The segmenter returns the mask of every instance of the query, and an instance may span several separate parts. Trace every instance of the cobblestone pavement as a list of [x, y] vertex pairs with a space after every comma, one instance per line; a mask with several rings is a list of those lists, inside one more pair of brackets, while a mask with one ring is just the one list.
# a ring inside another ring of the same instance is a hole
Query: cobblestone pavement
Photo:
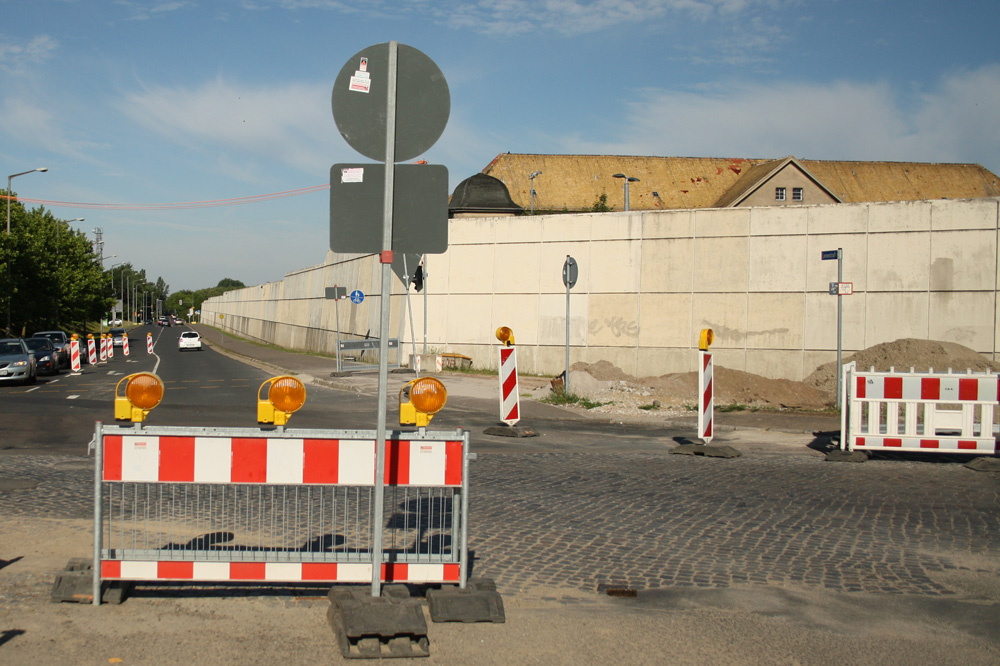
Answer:
[[[814, 452], [745, 452], [742, 458], [722, 459], [669, 455], [666, 446], [662, 452], [557, 452], [483, 453], [471, 465], [470, 548], [473, 552], [473, 574], [495, 578], [502, 593], [509, 596], [534, 587], [568, 587], [594, 592], [600, 585], [625, 585], [638, 589], [691, 587], [704, 588], [791, 584], [844, 592], [869, 592], [937, 596], [954, 593], [935, 574], [951, 569], [996, 570], [1000, 539], [1000, 477], [976, 472], [956, 463], [876, 460], [860, 465], [830, 463]], [[19, 487], [6, 489], [0, 482], [0, 515], [48, 518], [90, 518], [93, 480], [91, 460], [73, 456], [0, 456], [0, 479], [17, 479]]]

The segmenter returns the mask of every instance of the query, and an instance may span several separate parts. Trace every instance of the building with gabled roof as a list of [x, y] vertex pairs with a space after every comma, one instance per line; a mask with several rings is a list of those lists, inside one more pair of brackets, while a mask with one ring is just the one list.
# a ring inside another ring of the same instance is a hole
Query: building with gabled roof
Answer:
[[980, 165], [906, 162], [868, 162], [805, 160], [790, 156], [780, 159], [711, 158], [587, 155], [500, 154], [481, 171], [505, 183], [514, 203], [528, 209], [531, 190], [530, 173], [543, 172], [534, 180], [536, 212], [591, 211], [604, 194], [611, 210], [624, 210], [624, 191], [622, 179], [612, 177], [616, 173], [639, 179], [629, 184], [630, 210], [685, 209], [836, 203], [851, 203], [980, 198], [1000, 196], [1000, 178]]

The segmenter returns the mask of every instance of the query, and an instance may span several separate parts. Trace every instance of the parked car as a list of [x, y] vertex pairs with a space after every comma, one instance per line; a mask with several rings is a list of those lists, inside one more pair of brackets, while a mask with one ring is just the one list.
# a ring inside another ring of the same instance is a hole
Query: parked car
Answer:
[[37, 332], [31, 337], [44, 337], [50, 339], [57, 350], [59, 366], [67, 369], [70, 365], [70, 348], [69, 346], [70, 336], [63, 331], [59, 330], [45, 331]]
[[109, 333], [114, 347], [123, 347], [124, 343], [124, 339], [127, 335], [125, 328], [110, 328]]
[[198, 332], [189, 330], [181, 333], [181, 334], [178, 340], [178, 348], [181, 352], [186, 349], [191, 349], [202, 350], [202, 343], [201, 338]]
[[37, 370], [35, 356], [25, 344], [23, 340], [18, 338], [0, 339], [0, 382], [6, 382], [28, 384], [36, 382]]
[[38, 374], [53, 375], [58, 374], [60, 370], [59, 363], [55, 347], [50, 339], [43, 337], [32, 337], [23, 340], [27, 347], [34, 352]]

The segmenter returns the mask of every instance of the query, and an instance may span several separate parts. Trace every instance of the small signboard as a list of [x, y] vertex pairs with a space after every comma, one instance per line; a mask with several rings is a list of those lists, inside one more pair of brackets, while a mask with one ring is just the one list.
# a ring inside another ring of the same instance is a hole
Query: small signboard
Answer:
[[849, 295], [853, 295], [853, 282], [829, 282], [829, 294], [841, 296]]
[[821, 251], [821, 260], [836, 260], [840, 258], [840, 250], [830, 250], [826, 251]]
[[325, 298], [338, 300], [347, 298], [347, 292], [345, 287], [334, 286], [334, 287], [325, 287]]
[[350, 295], [350, 299], [353, 303], [358, 304], [362, 303], [365, 297], [364, 293], [362, 291], [356, 289], [356, 290], [352, 291]]

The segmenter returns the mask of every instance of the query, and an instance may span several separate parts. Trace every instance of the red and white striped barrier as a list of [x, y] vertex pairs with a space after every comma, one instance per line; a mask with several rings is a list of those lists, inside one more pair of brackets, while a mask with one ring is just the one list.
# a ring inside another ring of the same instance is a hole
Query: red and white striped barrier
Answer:
[[[396, 433], [386, 442], [384, 485], [376, 484], [375, 430], [285, 430], [281, 433], [245, 428], [193, 428], [104, 426], [98, 422], [94, 442], [98, 477], [95, 481], [95, 515], [94, 590], [99, 590], [102, 580], [289, 583], [293, 582], [372, 583], [373, 562], [363, 556], [371, 552], [372, 514], [367, 508], [380, 488], [395, 508], [383, 528], [395, 544], [394, 562], [380, 564], [382, 582], [467, 585], [467, 562], [469, 433], [464, 430]], [[245, 524], [236, 515], [245, 510], [258, 516]], [[218, 532], [218, 524], [239, 524], [232, 532]], [[94, 592], [94, 603], [100, 603], [100, 593]], [[131, 498], [124, 506], [118, 499]]]
[[70, 343], [71, 353], [70, 359], [72, 372], [77, 373], [81, 371], [80, 347], [80, 343], [77, 338], [73, 338]]
[[100, 338], [99, 351], [99, 359], [101, 363], [106, 362], [108, 357], [107, 352], [107, 339], [105, 335], [101, 334]]
[[714, 402], [714, 384], [713, 380], [714, 370], [712, 351], [699, 351], [699, 365], [698, 380], [699, 394], [698, 417], [698, 436], [707, 446], [713, 438]]
[[[219, 562], [167, 560], [143, 561], [101, 560], [101, 578], [108, 580], [230, 582], [254, 582], [282, 583], [291, 582], [370, 583], [372, 579], [372, 563], [278, 562]], [[382, 567], [382, 581], [400, 583], [458, 583], [460, 579], [460, 564], [384, 563]]]
[[[375, 479], [375, 457], [374, 440], [168, 436], [131, 436], [109, 435], [104, 438], [103, 481], [140, 482], [329, 485], [373, 486]], [[452, 487], [462, 486], [463, 441], [390, 440], [386, 448], [384, 483], [391, 486]]]
[[96, 346], [92, 334], [88, 334], [87, 346], [88, 348], [88, 360], [91, 366], [96, 365], [97, 361]]
[[500, 385], [500, 419], [507, 425], [514, 425], [520, 420], [519, 405], [519, 397], [516, 355], [516, 348], [512, 346], [500, 347], [499, 353], [500, 363], [499, 377]]
[[130, 355], [129, 346], [129, 342], [128, 335], [124, 334], [122, 338], [123, 353], [126, 357]]
[[899, 372], [892, 369], [888, 372], [857, 371], [856, 363], [844, 364], [841, 423], [842, 443], [847, 449], [893, 451], [925, 451], [992, 454], [998, 450], [993, 427], [995, 409], [1000, 402], [1000, 375], [993, 373], [935, 373]]
[[108, 359], [114, 358], [114, 344], [113, 339], [109, 334], [107, 337], [107, 355]]
[[146, 344], [147, 350], [147, 354], [153, 354], [153, 341], [151, 333], [147, 333]]

